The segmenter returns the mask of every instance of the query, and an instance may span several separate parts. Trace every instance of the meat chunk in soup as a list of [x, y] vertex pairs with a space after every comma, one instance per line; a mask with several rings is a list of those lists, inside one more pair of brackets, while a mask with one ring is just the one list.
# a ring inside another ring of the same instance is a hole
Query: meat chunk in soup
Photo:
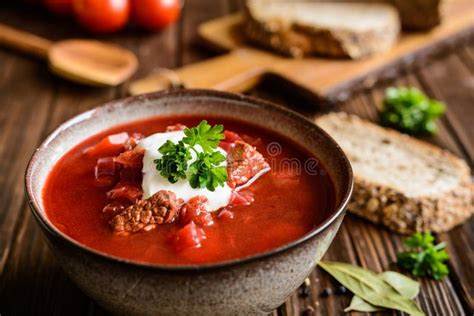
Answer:
[[237, 140], [229, 147], [227, 159], [227, 171], [229, 178], [228, 182], [231, 187], [237, 187], [243, 185], [260, 172], [270, 167], [261, 153], [259, 153], [255, 147], [241, 140]]
[[159, 224], [170, 223], [175, 220], [183, 203], [183, 199], [178, 199], [174, 193], [170, 191], [161, 190], [149, 198], [144, 200], [140, 200], [128, 207], [119, 214], [113, 217], [110, 224], [115, 232], [126, 235], [132, 232], [137, 232], [141, 230], [148, 231], [155, 228]]

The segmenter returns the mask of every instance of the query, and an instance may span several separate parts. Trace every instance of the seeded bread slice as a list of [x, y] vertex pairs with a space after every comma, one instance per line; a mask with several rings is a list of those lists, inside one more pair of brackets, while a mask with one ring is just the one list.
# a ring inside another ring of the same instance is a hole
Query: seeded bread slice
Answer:
[[413, 30], [417, 31], [428, 30], [440, 24], [442, 19], [442, 7], [447, 0], [444, 1], [440, 0], [388, 0], [388, 2], [393, 4], [398, 10], [401, 18], [402, 24], [404, 30]]
[[470, 178], [470, 171], [465, 162], [446, 151], [393, 130], [387, 129], [344, 113], [333, 113], [317, 118], [316, 123], [331, 135], [346, 153], [352, 165], [355, 177], [355, 185], [353, 197], [347, 210], [376, 223], [382, 224], [399, 233], [408, 234], [418, 231], [444, 232], [468, 219], [474, 213], [474, 190]]
[[385, 51], [392, 47], [398, 38], [400, 27], [400, 23], [397, 11], [392, 5], [380, 3], [360, 3], [320, 2], [300, 0], [248, 0], [245, 13], [244, 31], [248, 39], [252, 42], [291, 56], [298, 57], [315, 54], [336, 57], [362, 58], [376, 53]]
[[377, 2], [388, 3], [395, 6], [399, 13], [403, 29], [404, 30], [413, 31], [411, 30], [419, 31], [428, 30], [440, 24], [441, 23], [443, 6], [448, 0], [312, 0], [310, 1], [329, 2], [333, 1], [342, 2], [371, 2], [369, 3]]

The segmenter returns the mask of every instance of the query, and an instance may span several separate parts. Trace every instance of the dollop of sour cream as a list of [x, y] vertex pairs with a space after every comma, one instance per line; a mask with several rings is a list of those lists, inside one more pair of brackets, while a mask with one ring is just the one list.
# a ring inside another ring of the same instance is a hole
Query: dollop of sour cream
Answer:
[[[137, 145], [145, 150], [143, 161], [143, 174], [142, 187], [144, 194], [143, 198], [148, 198], [160, 190], [168, 190], [174, 192], [178, 198], [182, 198], [186, 202], [191, 198], [198, 195], [207, 197], [208, 201], [205, 206], [208, 211], [215, 211], [228, 205], [231, 199], [232, 189], [225, 183], [223, 187], [219, 186], [212, 192], [205, 188], [192, 188], [189, 183], [189, 179], [181, 179], [175, 183], [171, 183], [165, 178], [160, 175], [153, 160], [162, 158], [162, 154], [157, 150], [168, 140], [176, 143], [185, 136], [184, 131], [174, 131], [176, 132], [157, 133], [143, 139]], [[192, 151], [192, 158], [189, 162], [189, 165], [196, 160], [196, 155]], [[195, 146], [198, 152], [202, 151], [201, 146]], [[225, 156], [227, 156], [226, 152], [220, 148], [218, 148]], [[225, 161], [220, 165], [225, 166]]]

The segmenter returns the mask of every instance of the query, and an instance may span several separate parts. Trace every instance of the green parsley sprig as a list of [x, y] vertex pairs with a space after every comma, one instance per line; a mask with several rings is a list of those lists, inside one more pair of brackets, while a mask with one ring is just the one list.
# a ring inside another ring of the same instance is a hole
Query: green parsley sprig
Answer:
[[438, 281], [449, 274], [449, 270], [447, 266], [444, 262], [448, 260], [449, 256], [445, 250], [445, 244], [444, 242], [434, 245], [434, 237], [429, 233], [416, 233], [405, 240], [404, 245], [409, 250], [398, 254], [398, 264], [404, 269], [410, 271], [413, 276], [429, 276]]
[[435, 120], [445, 112], [445, 106], [442, 102], [429, 98], [422, 92], [416, 88], [412, 87], [391, 87], [386, 90], [382, 108], [380, 112], [380, 118], [382, 125], [388, 126], [409, 134], [435, 134], [437, 130]]
[[[226, 168], [220, 164], [225, 161], [226, 157], [219, 151], [216, 150], [219, 144], [219, 141], [225, 137], [223, 133], [223, 125], [210, 126], [204, 119], [197, 127], [187, 128], [183, 131], [186, 136], [176, 143], [169, 140], [157, 150], [163, 155], [160, 159], [153, 160], [157, 169], [163, 177], [167, 178], [170, 183], [175, 183], [181, 179], [187, 179], [189, 174], [189, 182], [192, 188], [206, 188], [210, 191], [214, 191], [219, 186], [223, 186], [228, 177]], [[189, 162], [192, 158], [193, 151], [197, 159], [189, 165]], [[202, 151], [196, 150], [199, 145]]]

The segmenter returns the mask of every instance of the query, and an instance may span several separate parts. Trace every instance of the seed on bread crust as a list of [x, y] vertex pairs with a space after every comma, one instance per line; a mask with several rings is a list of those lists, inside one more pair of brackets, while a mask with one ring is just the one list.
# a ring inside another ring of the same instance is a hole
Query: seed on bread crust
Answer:
[[[342, 113], [332, 113], [316, 119], [316, 123], [330, 134], [339, 144], [346, 153], [353, 166], [355, 181], [353, 195], [348, 207], [349, 211], [375, 223], [382, 224], [392, 230], [404, 234], [409, 234], [422, 231], [442, 232], [447, 231], [469, 219], [474, 212], [474, 187], [470, 179], [470, 170], [464, 161], [441, 149], [413, 138], [368, 122], [355, 116]], [[399, 180], [408, 176], [410, 183]], [[402, 150], [407, 151], [404, 157]], [[370, 145], [377, 150], [372, 151]]]

